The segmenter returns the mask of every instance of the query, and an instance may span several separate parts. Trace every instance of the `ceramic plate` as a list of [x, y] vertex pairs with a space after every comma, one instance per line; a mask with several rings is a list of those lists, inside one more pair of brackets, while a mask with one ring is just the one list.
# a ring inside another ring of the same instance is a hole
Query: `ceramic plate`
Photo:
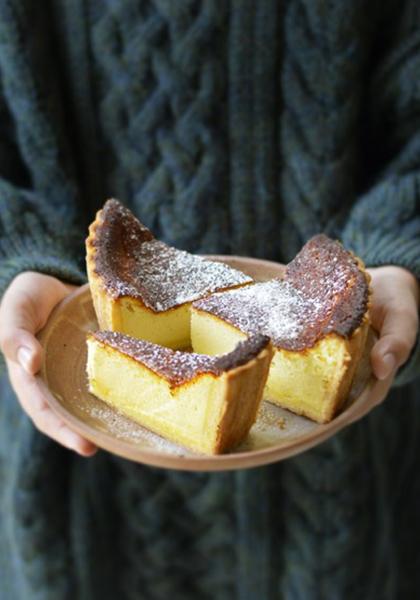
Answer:
[[[98, 329], [88, 285], [84, 285], [56, 307], [48, 323], [39, 335], [45, 353], [43, 366], [37, 381], [47, 396], [51, 408], [73, 429], [102, 448], [134, 461], [165, 468], [203, 471], [247, 468], [278, 461], [299, 453], [322, 442], [373, 408], [385, 395], [389, 386], [388, 382], [378, 382], [370, 373], [368, 352], [361, 363], [347, 403], [347, 408], [329, 424], [321, 425], [277, 407], [267, 402], [263, 402], [257, 420], [245, 441], [232, 452], [218, 456], [201, 455], [169, 442], [124, 417], [88, 392], [86, 372], [86, 331]], [[282, 275], [283, 267], [277, 263], [250, 258], [220, 256], [211, 258], [225, 262], [260, 281]]]

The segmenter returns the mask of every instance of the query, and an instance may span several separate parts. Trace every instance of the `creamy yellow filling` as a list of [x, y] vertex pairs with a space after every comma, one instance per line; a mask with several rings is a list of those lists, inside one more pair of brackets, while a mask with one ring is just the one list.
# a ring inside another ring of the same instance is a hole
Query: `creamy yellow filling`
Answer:
[[87, 368], [90, 391], [105, 402], [123, 414], [158, 434], [192, 449], [206, 453], [214, 452], [219, 423], [222, 417], [226, 392], [226, 375], [215, 377], [209, 374], [200, 374], [192, 382], [171, 389], [169, 382], [140, 363], [104, 346], [93, 339], [88, 339], [88, 355]]
[[[303, 414], [320, 422], [330, 419], [336, 403], [338, 390], [350, 359], [346, 344], [336, 335], [330, 335], [320, 340], [314, 347], [301, 352], [293, 352], [275, 348], [263, 397], [272, 402], [299, 414]], [[232, 350], [239, 341], [245, 338], [246, 334], [223, 320], [208, 313], [192, 308], [191, 321], [191, 339], [194, 352], [213, 355], [226, 353]]]
[[126, 298], [123, 298], [116, 303], [114, 310], [114, 320], [112, 329], [131, 336], [150, 341], [157, 344], [175, 349], [187, 348], [190, 344], [190, 302], [161, 313], [156, 313], [150, 310], [143, 308], [141, 305]]

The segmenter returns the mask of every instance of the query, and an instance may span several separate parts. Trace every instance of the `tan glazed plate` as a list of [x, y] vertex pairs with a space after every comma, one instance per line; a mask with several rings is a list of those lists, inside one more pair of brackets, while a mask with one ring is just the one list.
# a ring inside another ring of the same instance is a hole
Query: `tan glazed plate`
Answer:
[[[346, 409], [330, 423], [321, 425], [277, 407], [267, 402], [263, 402], [257, 420], [245, 441], [231, 453], [215, 456], [200, 455], [170, 442], [127, 419], [88, 392], [87, 380], [85, 368], [87, 355], [85, 337], [87, 332], [98, 328], [88, 286], [84, 285], [57, 306], [39, 337], [45, 352], [43, 366], [37, 381], [48, 398], [50, 406], [71, 428], [103, 449], [137, 462], [166, 468], [199, 471], [215, 471], [229, 469], [242, 469], [279, 461], [299, 453], [322, 442], [368, 412], [385, 397], [390, 385], [389, 381], [378, 382], [370, 373], [368, 352], [361, 364], [351, 391]], [[213, 256], [213, 260], [220, 260], [248, 274], [255, 279], [261, 281], [282, 275], [284, 267], [274, 262], [239, 257]]]

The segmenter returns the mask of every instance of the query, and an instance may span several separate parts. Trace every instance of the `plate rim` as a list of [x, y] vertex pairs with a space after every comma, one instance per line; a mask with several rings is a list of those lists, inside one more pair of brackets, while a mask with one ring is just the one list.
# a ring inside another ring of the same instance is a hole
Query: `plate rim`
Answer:
[[[237, 470], [265, 465], [280, 461], [305, 451], [321, 443], [372, 410], [380, 401], [389, 389], [390, 379], [380, 381], [372, 374], [359, 396], [343, 411], [329, 423], [319, 424], [315, 430], [293, 439], [290, 443], [277, 444], [259, 449], [215, 455], [197, 454], [187, 455], [167, 453], [145, 448], [137, 449], [135, 445], [92, 426], [69, 411], [47, 386], [46, 360], [43, 360], [40, 371], [35, 377], [37, 384], [45, 395], [52, 410], [78, 433], [102, 449], [137, 463], [162, 468], [193, 471], [210, 471]], [[57, 315], [64, 311], [68, 304], [78, 301], [79, 297], [90, 294], [90, 283], [85, 283], [61, 301], [53, 310], [47, 323], [37, 336], [45, 352], [48, 336], [53, 330]], [[202, 255], [207, 258], [224, 262], [230, 261], [251, 263], [255, 266], [277, 267], [282, 264], [269, 260], [233, 255]], [[134, 458], [133, 453], [142, 454]], [[118, 413], [112, 406], [108, 408]]]

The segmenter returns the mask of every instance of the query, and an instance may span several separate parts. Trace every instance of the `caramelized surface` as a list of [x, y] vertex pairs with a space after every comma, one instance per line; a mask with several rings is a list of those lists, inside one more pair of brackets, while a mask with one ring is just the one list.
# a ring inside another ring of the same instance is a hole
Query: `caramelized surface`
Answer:
[[365, 271], [363, 263], [339, 243], [322, 234], [311, 238], [286, 268], [285, 279], [307, 299], [322, 305], [322, 310], [318, 314], [313, 332], [308, 328], [304, 335], [306, 345], [312, 345], [316, 339], [333, 331], [344, 337], [349, 337], [361, 324], [368, 307], [369, 297], [369, 285], [370, 277]]
[[165, 311], [169, 309], [205, 296], [209, 293], [250, 282], [251, 278], [236, 270], [222, 263], [209, 261], [181, 250], [171, 247], [160, 241], [156, 240], [150, 231], [136, 219], [134, 215], [117, 200], [112, 199], [107, 201], [91, 227], [88, 248], [94, 251], [95, 273], [100, 276], [108, 294], [114, 298], [127, 297], [138, 298], [149, 308], [157, 312]]
[[215, 315], [247, 334], [263, 333], [271, 338], [275, 346], [287, 350], [301, 351], [314, 346], [316, 342], [331, 332], [347, 338], [359, 327], [368, 308], [369, 294], [369, 279], [360, 261], [343, 248], [341, 244], [322, 234], [311, 239], [288, 266], [283, 280], [276, 279], [216, 294], [193, 303], [193, 308]]
[[233, 351], [220, 356], [210, 356], [187, 352], [176, 351], [147, 341], [134, 338], [120, 333], [107, 331], [99, 331], [88, 334], [100, 342], [143, 364], [151, 370], [165, 378], [173, 388], [193, 379], [198, 375], [204, 373], [211, 373], [217, 376], [225, 372], [238, 367], [248, 362], [257, 356], [270, 342], [268, 337], [261, 335], [253, 336], [237, 345]]

